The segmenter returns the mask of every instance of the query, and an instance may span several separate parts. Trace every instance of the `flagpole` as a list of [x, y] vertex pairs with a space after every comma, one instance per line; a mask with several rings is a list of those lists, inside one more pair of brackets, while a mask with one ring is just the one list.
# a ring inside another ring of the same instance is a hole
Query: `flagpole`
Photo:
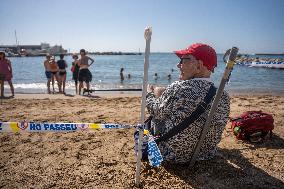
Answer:
[[[146, 98], [147, 87], [148, 83], [148, 71], [149, 65], [150, 45], [152, 32], [152, 28], [147, 26], [144, 32], [144, 37], [146, 41], [145, 53], [144, 62], [144, 75], [142, 93], [141, 112], [141, 118], [140, 122], [142, 126], [143, 126], [145, 119]], [[139, 129], [138, 151], [137, 158], [136, 168], [135, 181], [135, 185], [138, 186], [140, 185], [140, 179], [141, 163], [142, 153], [143, 133], [143, 129]]]

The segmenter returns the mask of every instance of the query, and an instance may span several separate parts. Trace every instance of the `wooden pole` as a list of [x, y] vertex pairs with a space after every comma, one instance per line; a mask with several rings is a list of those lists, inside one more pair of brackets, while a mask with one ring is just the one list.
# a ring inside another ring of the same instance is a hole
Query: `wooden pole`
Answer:
[[[140, 122], [144, 129], [143, 123], [144, 125], [145, 117], [146, 100], [146, 96], [148, 81], [148, 71], [149, 65], [150, 45], [152, 32], [152, 28], [150, 27], [145, 28], [144, 37], [146, 41], [145, 55], [144, 62], [144, 76], [142, 92], [141, 112], [141, 118]], [[141, 162], [142, 154], [143, 134], [143, 129], [139, 129], [138, 151], [137, 158], [136, 169], [135, 180], [135, 184], [138, 188], [140, 184], [140, 180]]]

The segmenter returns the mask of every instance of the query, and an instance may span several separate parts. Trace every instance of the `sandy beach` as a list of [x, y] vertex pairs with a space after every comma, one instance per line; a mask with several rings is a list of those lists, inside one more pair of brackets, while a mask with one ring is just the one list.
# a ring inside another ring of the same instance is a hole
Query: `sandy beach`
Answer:
[[[92, 132], [55, 133], [23, 133], [19, 134], [7, 133], [0, 133], [0, 188], [129, 188], [134, 188], [135, 165], [133, 129], [125, 129], [109, 130], [105, 129]], [[151, 168], [147, 163], [143, 163], [141, 176], [142, 188], [284, 188], [284, 96], [254, 95], [243, 95], [241, 96], [231, 96], [231, 116], [238, 115], [244, 111], [253, 110], [261, 110], [272, 114], [275, 121], [275, 126], [272, 139], [262, 144], [251, 144], [236, 140], [230, 129], [231, 124], [228, 123], [219, 146], [219, 152], [215, 159], [196, 163], [194, 167], [172, 165], [164, 163], [160, 168]], [[140, 119], [140, 93], [95, 93], [92, 97], [34, 94], [19, 94], [14, 98], [5, 98], [0, 106], [0, 121], [23, 121], [56, 122], [83, 122], [106, 123], [137, 124]]]

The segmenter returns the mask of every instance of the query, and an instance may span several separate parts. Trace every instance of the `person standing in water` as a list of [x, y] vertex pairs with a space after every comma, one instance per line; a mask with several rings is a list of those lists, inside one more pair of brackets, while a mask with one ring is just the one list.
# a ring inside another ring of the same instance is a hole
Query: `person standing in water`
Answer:
[[50, 70], [51, 70], [50, 67], [50, 62], [49, 64], [50, 58], [51, 57], [48, 53], [46, 56], [46, 60], [44, 61], [45, 73], [47, 80], [47, 91], [49, 95], [51, 93], [50, 88], [50, 84], [52, 76], [52, 74]]
[[120, 71], [120, 78], [122, 84], [124, 80], [124, 73], [123, 75], [124, 68], [121, 68]]
[[[90, 83], [92, 80], [92, 75], [88, 68], [94, 63], [94, 60], [86, 55], [86, 53], [85, 49], [81, 49], [80, 52], [81, 58], [78, 63], [79, 63], [79, 83], [80, 81], [79, 88], [79, 96], [81, 93], [81, 91], [83, 87], [83, 82], [85, 82], [87, 87], [88, 95], [90, 94], [89, 91], [90, 87]], [[89, 61], [91, 61], [90, 65], [89, 62]]]
[[54, 56], [51, 56], [49, 63], [51, 74], [52, 72], [52, 77], [50, 78], [52, 78], [51, 82], [52, 80], [53, 93], [55, 93], [54, 82], [55, 78], [56, 80], [58, 85], [59, 91], [60, 94], [62, 92], [61, 87], [60, 81], [58, 75], [58, 71], [59, 69]]
[[78, 95], [78, 84], [79, 74], [79, 70], [80, 68], [78, 64], [79, 64], [78, 55], [74, 54], [72, 57], [74, 61], [72, 63], [72, 67], [71, 71], [73, 72], [73, 77], [72, 77], [75, 82], [76, 95], [77, 93]]
[[64, 54], [60, 54], [60, 60], [57, 61], [57, 63], [59, 70], [59, 77], [60, 87], [63, 87], [59, 90], [63, 92], [63, 94], [65, 94], [65, 90], [66, 78], [67, 73], [66, 70], [67, 66], [68, 68], [66, 61], [64, 59]]

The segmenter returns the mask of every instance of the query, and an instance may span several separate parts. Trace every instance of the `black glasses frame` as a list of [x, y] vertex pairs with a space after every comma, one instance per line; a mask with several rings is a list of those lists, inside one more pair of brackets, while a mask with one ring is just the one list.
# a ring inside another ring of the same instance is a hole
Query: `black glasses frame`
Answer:
[[[183, 64], [183, 60], [191, 60], [192, 62], [192, 58], [180, 58], [180, 60], [179, 64]], [[198, 60], [197, 58], [196, 60]]]

